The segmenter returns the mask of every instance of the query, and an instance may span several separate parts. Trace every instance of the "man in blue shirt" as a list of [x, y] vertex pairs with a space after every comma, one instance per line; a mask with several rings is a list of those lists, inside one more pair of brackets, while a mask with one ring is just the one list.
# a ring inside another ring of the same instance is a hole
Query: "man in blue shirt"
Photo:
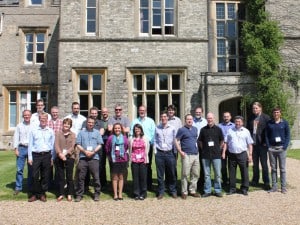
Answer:
[[149, 163], [147, 169], [147, 186], [148, 190], [152, 190], [152, 181], [153, 183], [152, 174], [152, 166], [151, 168], [152, 163], [154, 135], [155, 131], [155, 124], [154, 120], [149, 117], [145, 116], [147, 115], [147, 110], [146, 106], [142, 105], [139, 108], [139, 117], [132, 121], [131, 125], [130, 134], [131, 136], [133, 133], [133, 128], [135, 124], [140, 124], [142, 127], [145, 135], [149, 141], [150, 143], [150, 147], [148, 155]]
[[[223, 134], [224, 139], [225, 138], [227, 134], [229, 129], [233, 128], [235, 126], [234, 123], [231, 122], [231, 113], [229, 112], [224, 112], [223, 115], [223, 122], [218, 125], [221, 129]], [[224, 150], [226, 151], [225, 158], [221, 160], [222, 166], [221, 164], [222, 181], [225, 186], [229, 184], [228, 173], [228, 151]], [[224, 144], [222, 147], [223, 150], [224, 146]]]
[[[200, 197], [200, 195], [196, 192], [197, 188], [197, 184], [199, 176], [200, 167], [199, 158], [199, 153], [197, 143], [197, 128], [193, 126], [193, 117], [190, 113], [185, 116], [185, 125], [179, 129], [176, 135], [175, 142], [176, 148], [181, 157], [182, 164], [181, 179], [181, 195], [182, 199], [186, 199], [188, 194], [188, 190], [189, 190], [191, 196], [196, 197]], [[190, 184], [189, 189], [188, 186], [188, 177], [190, 177]]]
[[277, 182], [277, 161], [279, 164], [280, 173], [281, 187], [281, 193], [287, 193], [286, 182], [286, 158], [287, 150], [290, 140], [290, 129], [287, 121], [281, 118], [281, 110], [278, 106], [272, 110], [273, 119], [268, 122], [266, 128], [266, 144], [268, 148], [269, 158], [271, 167], [272, 187], [268, 192], [277, 192], [278, 187]]
[[84, 192], [84, 183], [86, 175], [88, 170], [90, 171], [93, 177], [94, 181], [94, 187], [95, 191], [94, 196], [94, 201], [99, 201], [100, 191], [101, 186], [99, 176], [99, 155], [98, 153], [102, 147], [103, 141], [99, 131], [94, 129], [95, 119], [92, 117], [88, 117], [87, 122], [86, 129], [80, 131], [77, 137], [76, 143], [79, 150], [80, 151], [79, 156], [79, 160], [77, 168], [78, 170], [78, 188], [76, 192], [76, 197], [75, 201], [80, 202], [83, 196]]
[[48, 120], [48, 113], [43, 112], [39, 115], [40, 125], [37, 127], [33, 127], [30, 131], [29, 135], [28, 152], [28, 162], [32, 167], [33, 184], [32, 191], [32, 196], [27, 200], [30, 202], [37, 201], [35, 200], [39, 199], [44, 202], [47, 201], [45, 193], [48, 191], [48, 184], [50, 173], [51, 165], [53, 165], [54, 151], [54, 144], [55, 136], [53, 130], [47, 126]]

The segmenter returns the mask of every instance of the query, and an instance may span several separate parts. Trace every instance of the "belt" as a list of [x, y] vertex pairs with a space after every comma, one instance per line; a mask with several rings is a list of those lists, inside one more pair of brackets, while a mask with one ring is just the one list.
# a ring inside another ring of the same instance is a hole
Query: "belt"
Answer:
[[28, 144], [19, 144], [19, 147], [28, 147]]
[[37, 155], [43, 155], [50, 154], [51, 151], [44, 151], [42, 152], [32, 152], [32, 154]]
[[156, 150], [163, 153], [168, 153], [173, 151], [171, 150], [162, 150], [158, 149]]

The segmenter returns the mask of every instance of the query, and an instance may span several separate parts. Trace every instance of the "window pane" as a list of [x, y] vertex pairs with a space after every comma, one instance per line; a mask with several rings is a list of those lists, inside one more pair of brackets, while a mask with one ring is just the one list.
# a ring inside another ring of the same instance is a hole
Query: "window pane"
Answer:
[[136, 95], [133, 95], [134, 108], [135, 116], [136, 117], [140, 116], [138, 114], [138, 107], [143, 104], [142, 99], [142, 95], [134, 94]]
[[226, 49], [225, 40], [217, 40], [217, 54], [220, 55], [225, 55], [226, 51]]
[[165, 0], [165, 7], [168, 8], [174, 8], [174, 0]]
[[146, 95], [146, 99], [147, 111], [147, 116], [153, 119], [154, 121], [156, 117], [155, 118], [156, 106], [155, 108], [156, 104], [155, 95]]
[[175, 32], [174, 26], [165, 26], [165, 33], [166, 35], [170, 34], [174, 34]]
[[228, 28], [227, 26], [227, 28], [228, 32], [227, 30], [228, 34], [228, 37], [236, 37], [236, 31], [235, 22], [229, 21], [227, 23]]
[[218, 21], [217, 24], [217, 37], [225, 37], [225, 22], [221, 21]]
[[33, 51], [33, 44], [28, 44], [30, 43], [26, 44], [26, 49], [27, 53], [32, 53]]
[[171, 10], [165, 10], [165, 24], [174, 24], [174, 16], [173, 15], [174, 11], [170, 9]]
[[39, 43], [38, 45], [37, 43], [37, 51], [44, 51], [44, 44], [43, 43]]
[[236, 72], [236, 59], [229, 59], [229, 72]]
[[172, 90], [179, 90], [180, 88], [180, 75], [177, 75], [173, 74], [172, 77]]
[[16, 91], [10, 91], [10, 102], [14, 102], [14, 104], [17, 100], [17, 95]]
[[90, 20], [95, 20], [96, 18], [96, 8], [88, 8], [87, 11], [87, 19]]
[[25, 39], [26, 37], [26, 42], [33, 42], [33, 34], [26, 34]]
[[134, 90], [142, 90], [142, 75], [134, 75], [133, 78], [133, 86]]
[[236, 55], [236, 44], [235, 40], [229, 40], [228, 42], [228, 46], [229, 52], [228, 50], [229, 55]]
[[45, 35], [42, 33], [38, 33], [36, 37], [38, 43], [39, 41], [41, 43], [42, 41], [42, 44], [45, 40], [43, 39], [45, 39]]
[[20, 109], [21, 113], [24, 109], [27, 109], [27, 92], [20, 92]]
[[30, 105], [32, 113], [35, 113], [37, 111], [36, 108], [36, 101], [38, 98], [37, 91], [31, 91], [30, 94]]
[[80, 85], [79, 90], [88, 90], [88, 75], [80, 75]]
[[90, 33], [95, 33], [96, 31], [96, 21], [87, 21], [87, 32]]
[[168, 94], [160, 94], [159, 97], [159, 106], [160, 112], [166, 110], [166, 109], [168, 105]]
[[149, 90], [155, 90], [155, 75], [151, 74], [147, 74], [146, 77], [146, 84], [147, 82], [146, 89]]
[[236, 15], [235, 10], [235, 4], [233, 3], [228, 3], [227, 7], [228, 11], [228, 19], [235, 19], [236, 18], [235, 13]]
[[96, 0], [87, 0], [87, 7], [96, 7]]
[[162, 90], [168, 90], [168, 75], [164, 74], [160, 74], [159, 77], [159, 89]]
[[152, 34], [156, 35], [154, 34], [158, 35], [161, 35], [162, 33], [162, 29], [160, 28], [152, 28]]
[[43, 63], [44, 61], [44, 53], [37, 53], [36, 56], [36, 63]]
[[101, 87], [101, 77], [103, 76], [99, 75], [94, 75], [92, 76], [93, 82], [93, 90], [99, 90], [103, 89]]
[[149, 5], [148, 0], [140, 0], [140, 6], [143, 7], [148, 7]]
[[10, 103], [10, 113], [9, 111], [10, 115], [9, 115], [10, 117], [10, 127], [16, 127], [17, 125], [17, 107], [16, 103]]
[[42, 4], [42, 0], [31, 0], [30, 3], [31, 1], [31, 5], [41, 5]]
[[85, 115], [83, 116], [88, 116], [88, 107], [89, 109], [88, 100], [88, 95], [79, 95], [79, 99], [81, 111], [81, 114]]
[[101, 95], [94, 95], [92, 96], [93, 100], [92, 105], [98, 107], [100, 110], [102, 107], [102, 100]]
[[161, 11], [160, 9], [158, 10], [153, 10], [153, 26], [161, 26]]
[[226, 62], [225, 58], [218, 58], [218, 72], [225, 72], [226, 70]]
[[182, 116], [180, 114], [181, 105], [180, 102], [180, 94], [172, 94], [172, 104], [175, 105], [176, 109], [176, 112], [175, 112], [178, 117]]
[[225, 7], [224, 3], [217, 3], [216, 6], [216, 13], [217, 19], [225, 19]]
[[153, 0], [153, 8], [161, 8], [161, 0]]
[[245, 4], [240, 3], [239, 5], [238, 3], [238, 19], [243, 20], [247, 19], [246, 18], [246, 13]]

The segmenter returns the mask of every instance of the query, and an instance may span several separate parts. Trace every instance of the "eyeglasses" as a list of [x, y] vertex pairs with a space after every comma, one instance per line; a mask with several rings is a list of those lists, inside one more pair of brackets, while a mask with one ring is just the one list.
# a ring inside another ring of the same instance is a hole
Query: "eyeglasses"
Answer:
[[122, 109], [115, 109], [115, 111], [122, 111]]

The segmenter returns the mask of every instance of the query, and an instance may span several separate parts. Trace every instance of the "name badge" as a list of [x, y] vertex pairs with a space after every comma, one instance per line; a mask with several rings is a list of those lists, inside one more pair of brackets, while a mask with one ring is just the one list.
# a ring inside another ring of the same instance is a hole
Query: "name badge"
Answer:
[[142, 155], [140, 154], [136, 154], [136, 159], [141, 159], [142, 157]]
[[281, 142], [281, 137], [275, 137], [275, 142]]
[[119, 145], [118, 147], [117, 145], [115, 148], [116, 151], [119, 151], [120, 149]]
[[91, 146], [87, 146], [87, 151], [93, 151], [93, 147]]
[[167, 147], [168, 147], [166, 143], [163, 143], [162, 146], [165, 150]]
[[210, 147], [214, 146], [214, 142], [213, 141], [209, 141], [208, 144], [209, 148]]
[[62, 155], [67, 155], [67, 149], [63, 149], [62, 153], [64, 154]]

